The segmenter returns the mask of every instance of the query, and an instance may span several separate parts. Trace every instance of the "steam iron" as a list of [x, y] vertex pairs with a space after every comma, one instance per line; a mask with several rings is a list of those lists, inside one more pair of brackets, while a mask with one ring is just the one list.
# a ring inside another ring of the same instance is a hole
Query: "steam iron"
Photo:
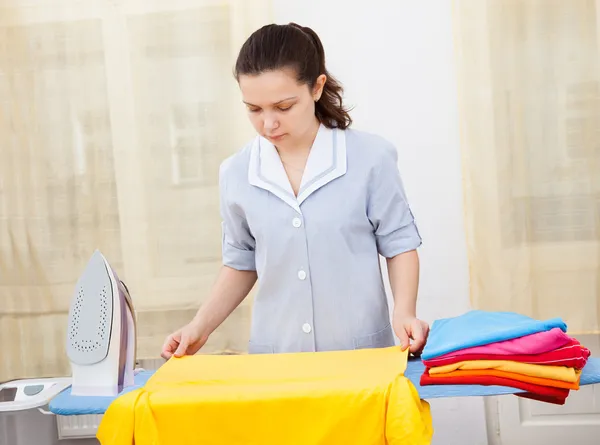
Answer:
[[77, 283], [71, 301], [69, 312], [66, 351], [71, 364], [72, 374], [71, 395], [76, 396], [116, 396], [125, 388], [134, 384], [134, 371], [136, 359], [136, 318], [131, 297], [126, 286], [119, 278], [100, 251], [96, 250], [93, 254]]

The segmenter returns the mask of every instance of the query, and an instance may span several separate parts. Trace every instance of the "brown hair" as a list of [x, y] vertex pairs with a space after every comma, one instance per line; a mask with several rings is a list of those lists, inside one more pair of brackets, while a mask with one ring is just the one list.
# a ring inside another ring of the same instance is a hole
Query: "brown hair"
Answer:
[[339, 82], [326, 70], [324, 49], [318, 35], [310, 28], [291, 23], [286, 25], [271, 24], [262, 27], [253, 33], [245, 42], [239, 52], [234, 71], [235, 78], [239, 81], [239, 75], [255, 75], [268, 71], [286, 68], [291, 68], [295, 70], [298, 81], [307, 84], [312, 90], [317, 79], [321, 74], [325, 74], [327, 78], [321, 97], [316, 103], [315, 114], [318, 120], [326, 127], [344, 129], [350, 126], [352, 121], [347, 109], [344, 108], [342, 98], [343, 89]]

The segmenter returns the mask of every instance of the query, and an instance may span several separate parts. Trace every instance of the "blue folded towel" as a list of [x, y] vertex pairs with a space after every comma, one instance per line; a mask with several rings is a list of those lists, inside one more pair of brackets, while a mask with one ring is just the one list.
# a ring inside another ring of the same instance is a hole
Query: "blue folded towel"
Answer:
[[467, 348], [489, 344], [521, 337], [555, 328], [559, 328], [565, 332], [567, 331], [567, 326], [561, 318], [557, 318], [541, 321], [520, 314], [509, 312], [494, 312], [474, 310], [457, 317], [435, 320], [432, 325], [428, 340], [422, 354], [423, 360], [428, 360], [448, 353]]

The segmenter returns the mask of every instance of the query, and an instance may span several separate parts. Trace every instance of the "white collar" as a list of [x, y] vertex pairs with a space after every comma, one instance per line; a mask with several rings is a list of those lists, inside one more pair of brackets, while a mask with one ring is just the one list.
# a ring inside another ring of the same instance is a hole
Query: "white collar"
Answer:
[[347, 169], [345, 131], [337, 129], [329, 129], [321, 124], [307, 160], [298, 196], [295, 196], [278, 153], [274, 145], [264, 138], [259, 136], [255, 139], [251, 151], [248, 176], [250, 184], [267, 190], [277, 196], [301, 214], [300, 206], [313, 192], [337, 178], [345, 174]]

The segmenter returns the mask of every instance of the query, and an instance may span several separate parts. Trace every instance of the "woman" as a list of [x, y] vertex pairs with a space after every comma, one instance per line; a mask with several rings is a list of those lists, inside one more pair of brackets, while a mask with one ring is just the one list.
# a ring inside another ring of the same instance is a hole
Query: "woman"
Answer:
[[[210, 335], [243, 300], [258, 279], [258, 292], [255, 296], [249, 353], [275, 353], [385, 347], [394, 345], [394, 330], [404, 348], [418, 354], [426, 342], [429, 326], [415, 316], [420, 261], [417, 252], [421, 239], [405, 196], [398, 170], [396, 148], [381, 137], [349, 128], [352, 121], [342, 103], [342, 88], [326, 70], [323, 46], [314, 30], [294, 24], [265, 26], [253, 33], [241, 48], [234, 70], [249, 116], [258, 136], [245, 147], [222, 164], [220, 172], [221, 209], [223, 221], [223, 265], [210, 295], [191, 322], [167, 337], [161, 353], [164, 358], [194, 354], [204, 345]], [[391, 322], [379, 261], [379, 253], [386, 258], [394, 302]]]

